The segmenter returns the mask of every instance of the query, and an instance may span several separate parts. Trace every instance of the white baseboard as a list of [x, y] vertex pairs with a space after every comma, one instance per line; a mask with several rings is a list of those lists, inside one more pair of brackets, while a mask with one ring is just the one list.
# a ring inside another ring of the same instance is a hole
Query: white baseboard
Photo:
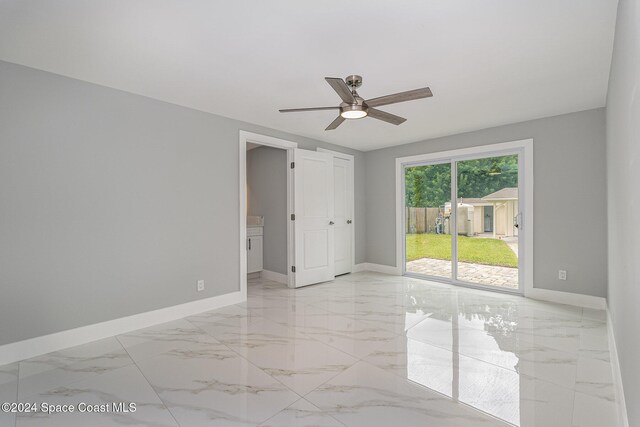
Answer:
[[606, 310], [606, 299], [602, 297], [598, 297], [587, 295], [566, 292], [537, 288], [525, 289], [525, 296], [533, 299], [577, 306], [587, 308], [602, 310]]
[[67, 348], [129, 332], [135, 330], [171, 321], [206, 311], [242, 302], [247, 298], [240, 291], [199, 300], [107, 321], [50, 334], [0, 346], [0, 365], [7, 364]]
[[288, 276], [284, 274], [279, 273], [267, 270], [262, 270], [261, 275], [262, 278], [272, 281], [284, 284], [288, 284]]
[[[602, 310], [606, 310], [606, 298], [593, 296], [538, 288], [525, 290], [525, 296], [533, 299], [577, 306], [582, 307]], [[397, 267], [371, 263], [362, 263], [354, 265], [353, 272], [370, 271], [393, 275], [402, 275], [401, 269]]]
[[366, 269], [367, 263], [360, 263], [358, 264], [354, 264], [352, 269], [352, 273], [356, 273], [366, 271]]
[[629, 423], [623, 387], [622, 378], [616, 344], [611, 315], [609, 310], [607, 307], [607, 323], [608, 337], [609, 353], [612, 366], [612, 371], [615, 391], [619, 425], [623, 427], [629, 427]]
[[394, 266], [390, 266], [372, 263], [361, 263], [354, 265], [353, 273], [354, 272], [369, 271], [382, 273], [392, 275], [401, 275], [400, 269]]

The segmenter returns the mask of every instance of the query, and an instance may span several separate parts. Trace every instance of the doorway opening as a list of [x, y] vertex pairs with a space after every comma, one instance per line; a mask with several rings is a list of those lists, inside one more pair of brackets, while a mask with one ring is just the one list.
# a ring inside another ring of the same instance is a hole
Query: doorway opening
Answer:
[[493, 232], [493, 206], [482, 206], [482, 211], [484, 219], [484, 232]]
[[[298, 149], [296, 143], [240, 130], [239, 145], [239, 172], [240, 284], [241, 293], [246, 299], [248, 274], [259, 274], [264, 278], [287, 284], [290, 289], [331, 280], [336, 276], [353, 272], [355, 251], [354, 222], [354, 156], [319, 148], [315, 151]], [[286, 177], [286, 189], [282, 190]]]
[[[295, 287], [295, 276], [291, 272], [293, 264], [293, 225], [290, 217], [293, 201], [293, 186], [292, 175], [288, 166], [293, 160], [297, 143], [244, 131], [239, 132], [239, 219], [240, 291], [246, 300], [248, 275], [257, 273], [268, 279], [284, 283], [290, 287]], [[276, 183], [276, 189], [262, 186], [261, 178]], [[265, 270], [265, 249], [270, 252], [268, 266], [274, 270]], [[283, 182], [281, 174], [285, 176], [284, 193], [282, 186]], [[284, 246], [282, 242], [283, 230], [286, 236]], [[250, 172], [255, 173], [251, 180], [247, 178]], [[268, 236], [275, 234], [275, 241]], [[272, 165], [280, 170], [271, 170]], [[286, 206], [281, 205], [284, 197]], [[285, 162], [281, 153], [285, 153]], [[283, 213], [284, 218], [277, 217]], [[287, 263], [283, 273], [282, 268]], [[269, 197], [276, 199], [270, 201]]]
[[286, 149], [256, 144], [249, 142], [246, 147], [247, 209], [247, 243], [246, 241], [248, 279], [256, 279], [261, 278], [281, 283], [288, 285], [287, 243], [287, 178], [288, 170]]

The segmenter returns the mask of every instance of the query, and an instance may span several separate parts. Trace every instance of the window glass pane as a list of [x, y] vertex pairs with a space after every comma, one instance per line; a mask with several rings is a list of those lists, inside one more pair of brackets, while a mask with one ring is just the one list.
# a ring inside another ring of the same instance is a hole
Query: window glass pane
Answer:
[[405, 240], [406, 268], [407, 272], [450, 279], [452, 274], [451, 260], [452, 248], [451, 223], [451, 163], [409, 167], [405, 167]]
[[518, 188], [518, 155], [494, 157], [457, 162], [457, 210], [458, 256], [457, 279], [465, 282], [511, 289], [518, 289], [518, 229], [519, 211]]

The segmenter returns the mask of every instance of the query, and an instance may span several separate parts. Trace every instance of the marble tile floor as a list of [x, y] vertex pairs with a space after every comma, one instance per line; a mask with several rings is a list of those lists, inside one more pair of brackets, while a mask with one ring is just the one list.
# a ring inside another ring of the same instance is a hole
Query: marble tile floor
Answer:
[[414, 279], [371, 273], [345, 275], [331, 282], [293, 290], [275, 282], [250, 280], [247, 302], [0, 367], [0, 401], [58, 404], [106, 404], [114, 402], [136, 403], [136, 412], [29, 413], [17, 414], [0, 412], [0, 426], [368, 426], [569, 426], [617, 427], [616, 406], [607, 339], [605, 312], [536, 301], [510, 295], [456, 287]]

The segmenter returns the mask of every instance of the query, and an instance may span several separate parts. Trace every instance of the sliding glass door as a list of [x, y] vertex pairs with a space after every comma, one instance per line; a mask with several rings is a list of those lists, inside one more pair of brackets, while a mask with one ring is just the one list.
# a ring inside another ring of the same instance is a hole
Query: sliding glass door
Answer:
[[457, 280], [470, 283], [508, 289], [519, 289], [518, 260], [518, 155], [507, 155], [487, 158], [456, 161], [457, 180], [458, 220], [458, 235]]
[[405, 238], [406, 272], [450, 279], [452, 275], [452, 253], [451, 220], [448, 208], [451, 204], [451, 164], [447, 163], [424, 165], [405, 168]]
[[522, 203], [519, 189], [522, 183], [520, 165], [521, 155], [518, 151], [471, 157], [456, 157], [432, 163], [409, 164], [403, 166], [404, 208], [404, 273], [466, 285], [517, 292], [521, 290], [520, 247], [519, 231], [522, 221]]

